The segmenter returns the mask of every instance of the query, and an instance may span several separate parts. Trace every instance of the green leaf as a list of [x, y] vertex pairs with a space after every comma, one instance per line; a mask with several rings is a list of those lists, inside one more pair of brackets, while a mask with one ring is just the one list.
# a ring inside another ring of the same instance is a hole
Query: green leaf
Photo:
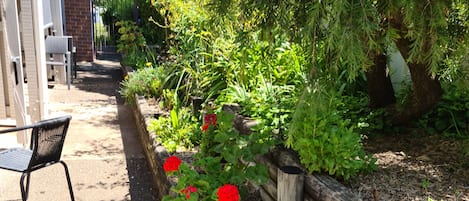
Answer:
[[230, 136], [223, 132], [217, 132], [214, 137], [214, 141], [220, 143], [224, 143], [228, 141], [229, 141], [230, 137]]
[[172, 109], [170, 113], [171, 121], [172, 124], [171, 124], [174, 129], [177, 129], [179, 126], [179, 121], [177, 111], [176, 109]]
[[246, 177], [251, 181], [257, 184], [262, 184], [266, 182], [269, 176], [267, 167], [264, 165], [258, 164], [255, 166], [251, 166], [246, 169]]

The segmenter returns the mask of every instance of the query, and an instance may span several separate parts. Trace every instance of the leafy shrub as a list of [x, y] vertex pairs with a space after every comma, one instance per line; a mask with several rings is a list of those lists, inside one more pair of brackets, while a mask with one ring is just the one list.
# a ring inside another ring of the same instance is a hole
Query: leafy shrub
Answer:
[[123, 64], [137, 69], [141, 68], [146, 67], [146, 63], [150, 62], [152, 63], [156, 63], [155, 52], [146, 45], [146, 41], [140, 29], [135, 22], [129, 21], [116, 21], [116, 26], [120, 27], [118, 31], [120, 35], [118, 40], [117, 51], [123, 55]]
[[443, 135], [457, 137], [467, 137], [469, 133], [469, 90], [466, 89], [467, 83], [462, 83], [466, 81], [460, 81], [456, 82], [448, 83], [444, 86], [445, 92], [442, 98], [435, 108], [430, 112], [422, 117], [418, 122], [419, 125], [425, 128], [430, 132], [442, 133]]
[[[193, 163], [194, 169], [183, 163], [175, 174], [178, 176], [178, 184], [171, 189], [175, 194], [167, 196], [162, 200], [183, 200], [187, 199], [187, 194], [181, 192], [190, 186], [197, 190], [189, 195], [191, 199], [200, 200], [218, 200], [216, 195], [218, 188], [224, 184], [230, 184], [236, 186], [243, 186], [248, 180], [259, 184], [266, 182], [268, 177], [268, 172], [266, 167], [261, 164], [251, 164], [254, 160], [255, 155], [267, 153], [272, 144], [266, 134], [261, 132], [248, 135], [241, 135], [233, 128], [233, 114], [221, 111], [215, 114], [210, 114], [210, 118], [204, 118], [203, 129], [201, 146], [204, 147], [202, 151], [196, 155], [195, 162]], [[240, 194], [245, 194], [246, 190], [242, 188]], [[210, 146], [202, 146], [205, 144]]]
[[[223, 163], [221, 163], [219, 158], [209, 157], [200, 158], [200, 159], [196, 161], [194, 165], [199, 166], [199, 169], [203, 168], [200, 172], [193, 169], [185, 163], [183, 163], [175, 156], [171, 156], [165, 161], [164, 165], [169, 167], [166, 173], [178, 177], [178, 181], [177, 185], [171, 188], [172, 193], [163, 197], [163, 201], [179, 201], [192, 200], [209, 201], [216, 200], [223, 201], [221, 200], [240, 201], [241, 196], [237, 186], [229, 183], [225, 180], [218, 176], [225, 175], [222, 173], [229, 172], [222, 168]], [[206, 167], [210, 167], [210, 169], [205, 169]], [[229, 187], [229, 189], [225, 188]]]
[[302, 96], [296, 109], [286, 143], [287, 147], [291, 147], [298, 152], [302, 164], [311, 172], [325, 172], [331, 175], [342, 178], [347, 179], [365, 170], [370, 170], [376, 168], [375, 164], [375, 160], [366, 154], [361, 143], [361, 137], [359, 133], [355, 132], [349, 120], [344, 120], [337, 109], [340, 99], [333, 94], [325, 93], [323, 88], [316, 87], [315, 89], [308, 88]]
[[168, 117], [161, 116], [157, 119], [150, 120], [148, 127], [149, 131], [156, 133], [157, 139], [155, 140], [165, 146], [169, 152], [174, 152], [178, 148], [182, 147], [189, 148], [193, 148], [200, 142], [200, 138], [201, 132], [198, 125], [196, 121], [192, 119], [189, 109], [185, 108], [178, 109], [173, 107]]
[[122, 53], [123, 54], [127, 54], [130, 52], [135, 51], [140, 48], [144, 47], [146, 44], [145, 39], [142, 34], [139, 28], [136, 24], [136, 22], [123, 20], [124, 21], [119, 21], [114, 24], [118, 27], [119, 27], [118, 31], [120, 35], [118, 42], [117, 48], [118, 52]]
[[264, 126], [260, 125], [254, 128], [254, 132], [248, 135], [242, 135], [234, 128], [233, 123], [234, 115], [227, 112], [221, 111], [217, 113], [217, 122], [216, 126], [210, 126], [208, 130], [202, 134], [201, 152], [205, 155], [220, 155], [229, 163], [240, 165], [239, 159], [247, 161], [253, 161], [255, 155], [267, 153], [268, 149], [272, 146], [271, 133], [258, 129]]
[[367, 94], [359, 93], [356, 95], [345, 95], [341, 96], [341, 101], [338, 101], [337, 105], [337, 109], [341, 117], [346, 121], [350, 121], [350, 125], [360, 133], [364, 135], [373, 133], [378, 131], [379, 132], [385, 131], [390, 128], [391, 124], [386, 121], [386, 113], [385, 109], [381, 108], [377, 109], [373, 109], [369, 107], [369, 99]]
[[[291, 114], [297, 101], [298, 89], [302, 87], [306, 79], [304, 73], [305, 58], [300, 47], [295, 44], [284, 42], [270, 48], [267, 43], [260, 41], [252, 41], [250, 46], [242, 47], [238, 47], [241, 49], [235, 57], [235, 61], [233, 67], [236, 75], [235, 79], [244, 82], [236, 82], [231, 84], [221, 92], [221, 96], [216, 101], [219, 103], [238, 103], [243, 110], [242, 114], [256, 119], [263, 122], [267, 129], [273, 130], [279, 139], [283, 139], [283, 134], [288, 132], [288, 125], [291, 120]], [[244, 81], [243, 77], [248, 79]]]
[[121, 82], [121, 88], [119, 92], [124, 98], [130, 102], [134, 99], [134, 95], [138, 95], [148, 97], [158, 98], [161, 94], [163, 89], [162, 90], [162, 85], [161, 81], [165, 76], [163, 69], [159, 67], [153, 68], [154, 67], [150, 67], [146, 68], [139, 69], [129, 75], [126, 79]]
[[141, 48], [131, 51], [123, 56], [122, 64], [126, 66], [128, 66], [134, 69], [139, 69], [143, 68], [148, 67], [148, 63], [154, 64], [156, 61], [155, 56], [153, 51], [146, 47], [145, 48]]
[[155, 12], [155, 7], [152, 6], [152, 2], [147, 0], [134, 0], [135, 4], [138, 9], [139, 18], [138, 21], [138, 25], [142, 28], [142, 32], [148, 44], [161, 46], [164, 45], [165, 37], [165, 33], [168, 31], [164, 27], [156, 25], [153, 21], [163, 24], [164, 18], [159, 12]]
[[284, 139], [283, 135], [288, 132], [288, 125], [291, 121], [291, 116], [294, 107], [297, 101], [297, 90], [295, 86], [291, 85], [278, 86], [278, 85], [273, 86], [269, 83], [264, 83], [264, 85], [260, 85], [256, 88], [250, 91], [243, 87], [238, 85], [233, 85], [222, 91], [221, 96], [217, 99], [217, 103], [238, 103], [242, 109], [241, 113], [244, 115], [263, 123], [262, 129], [273, 131], [273, 135], [278, 139]]

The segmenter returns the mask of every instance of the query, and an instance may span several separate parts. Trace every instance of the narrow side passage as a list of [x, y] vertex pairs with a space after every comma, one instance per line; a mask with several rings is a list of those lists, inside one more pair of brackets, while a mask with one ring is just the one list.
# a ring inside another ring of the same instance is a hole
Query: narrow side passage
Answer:
[[[150, 173], [137, 133], [136, 125], [129, 107], [123, 103], [118, 92], [122, 75], [117, 54], [107, 54], [101, 55], [94, 63], [79, 63], [78, 78], [73, 80], [71, 90], [67, 90], [67, 85], [56, 85], [49, 90], [50, 102], [50, 116], [58, 116], [64, 114], [72, 114], [72, 119], [62, 155], [69, 167], [76, 200], [81, 201], [155, 201]], [[40, 201], [63, 200], [69, 200], [64, 174], [60, 166], [55, 167], [51, 167], [33, 173], [31, 177], [30, 200]], [[3, 171], [0, 171], [0, 200], [18, 200], [21, 196], [18, 185], [20, 175]]]

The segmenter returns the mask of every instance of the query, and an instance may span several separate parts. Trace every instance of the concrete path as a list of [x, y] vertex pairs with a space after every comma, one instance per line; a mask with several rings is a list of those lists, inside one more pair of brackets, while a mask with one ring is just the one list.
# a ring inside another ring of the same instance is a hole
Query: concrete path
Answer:
[[[69, 167], [76, 201], [155, 201], [151, 178], [138, 137], [135, 121], [129, 108], [124, 104], [119, 95], [119, 83], [122, 79], [122, 74], [119, 64], [119, 58], [114, 54], [102, 54], [94, 63], [79, 63], [78, 78], [73, 80], [71, 90], [67, 90], [67, 85], [56, 85], [49, 90], [50, 102], [50, 116], [56, 116], [67, 114], [73, 115], [62, 156]], [[29, 200], [34, 201], [61, 201], [70, 200], [68, 193], [63, 167], [57, 164], [32, 173]], [[0, 170], [0, 201], [22, 200], [19, 185], [20, 174], [3, 170]]]

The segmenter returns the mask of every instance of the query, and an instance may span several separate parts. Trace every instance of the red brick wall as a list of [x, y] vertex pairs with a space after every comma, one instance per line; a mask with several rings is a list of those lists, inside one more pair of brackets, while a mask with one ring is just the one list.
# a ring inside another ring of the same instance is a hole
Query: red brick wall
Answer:
[[91, 0], [65, 0], [64, 4], [65, 8], [66, 35], [70, 35], [73, 36], [73, 42], [77, 49], [77, 61], [93, 61], [95, 58], [93, 47], [92, 23], [91, 14], [92, 16]]

